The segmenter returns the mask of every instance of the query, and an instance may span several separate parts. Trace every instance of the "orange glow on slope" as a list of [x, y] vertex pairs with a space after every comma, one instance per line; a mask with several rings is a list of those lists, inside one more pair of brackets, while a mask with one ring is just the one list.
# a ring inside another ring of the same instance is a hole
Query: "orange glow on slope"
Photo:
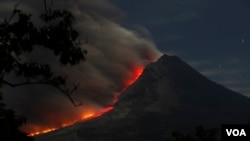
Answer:
[[108, 112], [112, 110], [113, 110], [114, 107], [110, 106], [111, 107], [107, 107], [102, 110], [91, 117], [91, 118], [95, 118], [99, 117]]
[[54, 128], [45, 128], [41, 129], [33, 127], [35, 131], [27, 135], [30, 136], [35, 136], [41, 134], [47, 133], [58, 129], [60, 128], [69, 126], [81, 121], [84, 121], [92, 119], [99, 117], [108, 112], [112, 110], [114, 108], [111, 106], [109, 107], [107, 107], [95, 113], [93, 112], [88, 112], [82, 115], [82, 118], [77, 120], [63, 123], [62, 124], [60, 127]]
[[41, 131], [39, 131], [28, 134], [28, 136], [35, 136], [40, 134], [44, 134], [55, 130], [58, 128], [47, 128], [49, 129], [44, 129]]
[[[62, 125], [58, 127], [47, 127], [49, 128], [41, 127], [32, 127], [33, 132], [32, 132], [27, 135], [32, 136], [34, 136], [47, 133], [58, 129], [60, 128], [69, 126], [74, 124], [78, 122], [85, 121], [99, 117], [105, 114], [106, 113], [110, 112], [115, 107], [111, 106], [109, 107], [107, 107], [99, 111], [90, 110], [86, 112], [86, 111], [82, 114], [80, 119], [75, 120], [62, 123]], [[125, 90], [128, 86], [134, 83], [139, 77], [142, 73], [143, 71], [143, 67], [137, 67], [137, 68], [133, 70], [132, 76], [128, 79], [126, 81], [124, 85], [124, 87], [122, 91], [121, 92]], [[118, 94], [114, 96], [113, 104], [115, 104], [118, 100], [119, 94]]]
[[82, 119], [87, 119], [92, 117], [96, 114], [94, 113], [90, 112], [92, 113], [87, 113], [82, 115]]
[[143, 72], [143, 68], [141, 67], [136, 68], [133, 72], [133, 76], [126, 82], [125, 89], [130, 85], [134, 83], [139, 77], [142, 73]]

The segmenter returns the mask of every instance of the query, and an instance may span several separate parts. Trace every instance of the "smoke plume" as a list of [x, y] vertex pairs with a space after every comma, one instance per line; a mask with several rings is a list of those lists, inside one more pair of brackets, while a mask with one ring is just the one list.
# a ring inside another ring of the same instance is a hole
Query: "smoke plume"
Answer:
[[[80, 39], [84, 44], [81, 46], [88, 51], [86, 58], [86, 62], [83, 62], [76, 66], [58, 66], [53, 63], [55, 59], [47, 50], [41, 49], [35, 50], [35, 58], [38, 60], [51, 63], [56, 72], [67, 75], [69, 87], [74, 83], [79, 83], [80, 85], [76, 92], [72, 96], [75, 101], [83, 104], [82, 106], [75, 108], [72, 103], [55, 88], [47, 86], [27, 86], [15, 88], [10, 88], [6, 86], [4, 89], [4, 97], [6, 103], [20, 114], [28, 118], [28, 123], [23, 129], [28, 132], [42, 128], [59, 126], [68, 121], [73, 121], [78, 119], [87, 114], [91, 114], [105, 107], [113, 104], [115, 96], [117, 96], [134, 76], [137, 69], [141, 69], [147, 64], [157, 59], [160, 54], [151, 39], [144, 38], [144, 36], [135, 31], [124, 28], [121, 24], [124, 19], [125, 15], [121, 10], [105, 0], [66, 0], [64, 1], [47, 1], [47, 5], [55, 9], [67, 9], [72, 12], [76, 19], [74, 26], [80, 34]], [[22, 0], [19, 7], [25, 11], [31, 12], [35, 16], [44, 11], [43, 1]], [[5, 8], [0, 12], [10, 15], [16, 1], [2, 1], [0, 5], [4, 4]], [[36, 21], [35, 17], [33, 20]]]

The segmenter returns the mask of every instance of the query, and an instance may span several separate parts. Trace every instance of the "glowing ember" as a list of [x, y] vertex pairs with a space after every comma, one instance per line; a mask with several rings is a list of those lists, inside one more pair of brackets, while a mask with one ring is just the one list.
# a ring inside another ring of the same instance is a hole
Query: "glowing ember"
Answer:
[[[35, 128], [34, 126], [34, 132], [33, 132], [27, 135], [31, 136], [35, 136], [41, 134], [47, 133], [58, 129], [60, 128], [69, 126], [81, 121], [84, 121], [92, 119], [99, 117], [108, 112], [112, 110], [115, 107], [109, 106], [111, 107], [107, 107], [99, 111], [90, 111], [86, 112], [86, 110], [83, 115], [82, 113], [81, 119], [76, 120], [64, 123], [59, 127], [55, 128]], [[139, 67], [133, 70], [133, 75], [125, 82], [124, 89], [122, 91], [126, 89], [127, 87], [135, 82], [142, 73], [143, 71], [143, 67]], [[115, 104], [118, 100], [119, 94], [116, 94], [114, 97], [113, 104]]]

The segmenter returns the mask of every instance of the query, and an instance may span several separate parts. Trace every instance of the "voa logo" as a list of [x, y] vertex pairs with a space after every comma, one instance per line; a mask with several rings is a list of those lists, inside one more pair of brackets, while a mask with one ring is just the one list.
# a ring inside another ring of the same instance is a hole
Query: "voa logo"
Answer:
[[246, 133], [244, 129], [226, 129], [226, 132], [228, 136], [246, 136]]

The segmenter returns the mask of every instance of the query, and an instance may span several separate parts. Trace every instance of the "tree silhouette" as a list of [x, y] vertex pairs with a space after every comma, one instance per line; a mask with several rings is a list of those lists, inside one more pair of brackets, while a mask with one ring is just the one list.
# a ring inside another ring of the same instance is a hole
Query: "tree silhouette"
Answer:
[[[58, 62], [62, 65], [74, 65], [79, 63], [85, 59], [86, 50], [80, 49], [80, 42], [78, 42], [78, 32], [72, 28], [72, 24], [74, 20], [73, 15], [69, 11], [61, 10], [56, 10], [46, 9], [45, 13], [41, 14], [40, 18], [42, 25], [40, 26], [35, 26], [31, 19], [31, 14], [27, 14], [15, 8], [13, 12], [11, 17], [0, 22], [0, 63], [0, 83], [8, 85], [12, 87], [35, 84], [42, 84], [51, 85], [55, 87], [68, 97], [75, 106], [77, 105], [70, 96], [77, 87], [77, 85], [73, 83], [73, 88], [70, 89], [66, 87], [66, 76], [61, 76], [57, 75], [51, 70], [51, 66], [48, 64], [44, 64], [38, 63], [33, 60], [22, 59], [22, 56], [26, 53], [31, 53], [36, 48], [43, 47], [48, 49], [52, 51], [54, 55], [58, 58]], [[9, 74], [13, 74], [17, 77], [21, 77], [24, 78], [24, 81], [20, 83], [14, 83], [5, 79]]]
[[0, 94], [0, 140], [3, 141], [33, 141], [33, 138], [29, 137], [24, 133], [19, 130], [19, 127], [25, 123], [26, 121], [24, 117], [16, 115], [13, 110], [9, 109], [8, 110], [2, 102], [1, 103], [2, 98], [2, 94]]
[[[44, 2], [45, 12], [40, 15], [40, 22], [38, 26], [31, 20], [32, 14], [23, 12], [17, 8], [18, 5], [15, 6], [11, 16], [0, 21], [0, 87], [0, 91], [2, 86], [7, 85], [14, 87], [28, 85], [40, 84], [53, 86], [59, 90], [76, 106], [80, 105], [82, 103], [77, 103], [71, 98], [71, 94], [77, 89], [78, 84], [73, 84], [73, 88], [69, 88], [66, 85], [66, 76], [59, 75], [54, 72], [49, 64], [36, 62], [37, 61], [22, 57], [26, 54], [30, 54], [34, 53], [34, 49], [43, 47], [51, 51], [61, 65], [75, 65], [85, 60], [85, 56], [87, 52], [80, 47], [81, 43], [78, 39], [78, 32], [73, 28], [74, 16], [69, 11], [63, 10], [53, 10], [46, 5], [46, 0]], [[22, 140], [27, 141], [32, 139], [28, 137], [18, 129], [25, 122], [25, 118], [16, 115], [13, 110], [7, 109], [1, 101], [2, 100], [1, 93], [0, 96], [0, 133], [0, 141], [14, 140], [17, 141]], [[7, 77], [11, 75], [24, 81], [18, 82], [12, 82]]]

